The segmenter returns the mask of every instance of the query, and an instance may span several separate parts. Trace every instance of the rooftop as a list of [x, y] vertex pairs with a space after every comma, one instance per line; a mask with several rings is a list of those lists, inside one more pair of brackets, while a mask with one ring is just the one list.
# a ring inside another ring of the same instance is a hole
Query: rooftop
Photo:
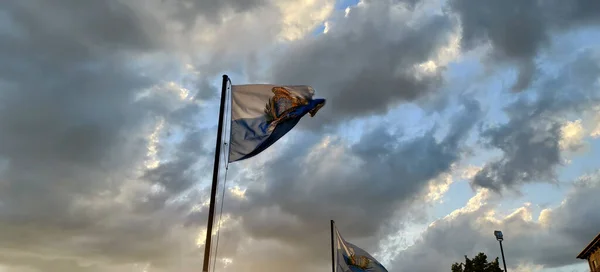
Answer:
[[579, 259], [587, 259], [596, 249], [600, 247], [600, 232], [581, 252], [577, 257]]

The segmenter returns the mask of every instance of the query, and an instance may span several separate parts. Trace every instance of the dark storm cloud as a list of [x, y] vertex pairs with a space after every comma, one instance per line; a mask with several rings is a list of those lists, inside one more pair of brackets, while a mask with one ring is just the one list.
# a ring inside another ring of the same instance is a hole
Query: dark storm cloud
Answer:
[[500, 160], [489, 163], [474, 177], [473, 183], [479, 186], [492, 189], [498, 191], [504, 187], [514, 187], [524, 182], [528, 182], [543, 179], [541, 180], [549, 181], [553, 180], [555, 167], [561, 165], [561, 153], [559, 148], [560, 134], [560, 124], [551, 122], [537, 121], [542, 123], [532, 122], [528, 120], [513, 120], [511, 124], [497, 129], [491, 129], [486, 131], [481, 135], [490, 141], [489, 145], [500, 148], [504, 153], [504, 157]]
[[561, 128], [563, 123], [571, 116], [580, 116], [583, 111], [598, 101], [599, 97], [594, 85], [600, 73], [600, 66], [597, 53], [590, 51], [583, 51], [572, 64], [565, 66], [557, 77], [545, 81], [539, 86], [538, 97], [533, 99], [522, 98], [505, 109], [510, 120], [505, 124], [484, 130], [481, 135], [487, 147], [500, 149], [503, 153], [503, 157], [499, 160], [488, 163], [474, 178], [473, 183], [480, 186], [492, 189], [497, 191], [505, 187], [515, 187], [525, 182], [542, 181], [553, 181], [556, 167], [561, 166], [563, 158], [559, 143], [562, 138]]
[[195, 24], [197, 19], [201, 18], [206, 19], [210, 22], [215, 23], [221, 22], [223, 14], [230, 11], [235, 13], [239, 13], [247, 11], [269, 4], [270, 0], [204, 0], [200, 1], [192, 0], [165, 0], [161, 3], [174, 8], [172, 15], [174, 20], [180, 20], [186, 27], [191, 27]]
[[[450, 269], [452, 263], [462, 261], [465, 254], [472, 257], [479, 252], [484, 252], [491, 258], [500, 257], [497, 241], [493, 238], [493, 231], [499, 229], [503, 230], [505, 237], [505, 252], [509, 269], [514, 270], [519, 263], [531, 263], [548, 267], [558, 267], [582, 262], [575, 256], [599, 233], [597, 227], [600, 223], [600, 217], [596, 211], [600, 206], [594, 195], [600, 193], [600, 180], [597, 172], [576, 182], [574, 187], [561, 205], [553, 209], [544, 211], [538, 220], [531, 220], [531, 207], [524, 207], [507, 217], [496, 220], [489, 219], [488, 215], [496, 206], [489, 203], [470, 211], [463, 211], [435, 222], [427, 229], [416, 243], [400, 254], [392, 264], [392, 269], [400, 271], [441, 271]], [[422, 262], [421, 255], [436, 258], [437, 262]]]
[[421, 0], [362, 0], [361, 2], [369, 4], [374, 3], [386, 3], [386, 5], [394, 5], [399, 4], [404, 7], [408, 7], [408, 8], [412, 9], [417, 5], [423, 1]]
[[460, 17], [463, 34], [461, 43], [466, 51], [488, 42], [492, 44], [492, 60], [501, 62], [508, 61], [519, 66], [519, 75], [513, 89], [519, 91], [527, 88], [534, 79], [536, 72], [536, 67], [534, 60], [539, 51], [549, 44], [551, 35], [559, 31], [569, 30], [576, 26], [589, 25], [597, 25], [600, 21], [600, 4], [596, 0], [556, 1], [524, 1], [514, 0], [492, 1], [464, 0], [449, 0], [449, 7]]
[[575, 252], [575, 257], [598, 233], [598, 227], [600, 224], [600, 215], [596, 212], [600, 207], [594, 196], [600, 192], [600, 173], [596, 172], [581, 178], [575, 183], [573, 192], [564, 201], [560, 207], [552, 210], [545, 219], [550, 225], [551, 230], [558, 233], [568, 239], [564, 253], [556, 252], [559, 258], [551, 258], [541, 254], [537, 257], [540, 263], [543, 263], [555, 266], [565, 265], [574, 261], [570, 258]]
[[[47, 266], [45, 261], [38, 263], [46, 271], [60, 271], [61, 266], [82, 260], [72, 256], [119, 263], [142, 260], [159, 262], [171, 253], [165, 249], [177, 246], [186, 233], [174, 235], [173, 222], [185, 220], [184, 207], [167, 206], [163, 199], [174, 196], [188, 188], [194, 181], [185, 174], [194, 171], [194, 156], [202, 155], [201, 132], [184, 127], [184, 141], [177, 149], [178, 160], [150, 172], [145, 182], [164, 186], [169, 195], [149, 204], [150, 192], [136, 191], [137, 172], [146, 156], [147, 138], [159, 117], [163, 116], [168, 124], [184, 125], [195, 116], [197, 110], [169, 94], [170, 89], [161, 87], [166, 79], [157, 70], [175, 68], [172, 63], [156, 62], [148, 69], [136, 66], [142, 55], [146, 57], [158, 51], [163, 44], [161, 29], [151, 16], [117, 1], [84, 2], [78, 1], [1, 1], [0, 8], [1, 21], [6, 22], [0, 28], [0, 151], [0, 246], [35, 256], [45, 256], [47, 248], [53, 248], [52, 256], [66, 261], [56, 263], [56, 269]], [[82, 265], [73, 265], [70, 271], [85, 270]], [[28, 266], [36, 266], [34, 261], [28, 262]]]
[[259, 176], [247, 177], [248, 182], [256, 180], [257, 184], [246, 191], [247, 203], [241, 209], [244, 230], [255, 239], [272, 239], [296, 248], [307, 258], [325, 261], [327, 257], [320, 254], [318, 249], [327, 247], [327, 224], [333, 217], [348, 238], [368, 237], [379, 232], [381, 224], [388, 222], [395, 213], [414, 200], [415, 195], [422, 191], [430, 180], [449, 170], [451, 165], [461, 158], [462, 143], [471, 128], [481, 115], [479, 104], [473, 101], [465, 101], [463, 110], [453, 118], [451, 129], [440, 142], [434, 138], [432, 130], [411, 140], [401, 141], [399, 133], [389, 133], [388, 127], [380, 126], [364, 134], [356, 144], [346, 147], [339, 142], [333, 141], [325, 148], [320, 148], [316, 138], [305, 137], [291, 146], [287, 146], [285, 152], [267, 164]]
[[413, 26], [405, 26], [408, 19], [401, 16], [410, 17], [408, 10], [404, 15], [393, 15], [390, 10], [394, 6], [386, 1], [378, 1], [366, 4], [362, 7], [352, 9], [348, 17], [340, 20], [328, 34], [297, 42], [290, 47], [273, 66], [273, 80], [287, 84], [311, 84], [318, 91], [317, 95], [328, 98], [328, 105], [322, 109], [323, 113], [315, 124], [328, 123], [339, 123], [352, 117], [385, 113], [391, 107], [403, 101], [410, 101], [426, 95], [441, 85], [441, 75], [439, 71], [432, 74], [418, 75], [415, 66], [430, 59], [439, 47], [445, 44], [450, 36], [451, 23], [446, 16], [433, 16]]
[[[211, 152], [204, 148], [204, 141], [208, 137], [201, 135], [206, 133], [206, 131], [195, 131], [189, 133], [181, 144], [175, 149], [174, 159], [163, 163], [156, 168], [146, 171], [144, 178], [149, 180], [156, 184], [161, 184], [169, 194], [178, 193], [190, 187], [193, 183], [197, 182], [198, 175], [193, 168], [199, 157], [208, 156]], [[210, 163], [206, 167], [202, 167], [201, 173], [210, 172]]]
[[157, 46], [156, 38], [160, 27], [146, 18], [140, 18], [134, 8], [123, 4], [119, 1], [84, 2], [71, 0], [63, 0], [55, 1], [51, 4], [45, 1], [27, 0], [23, 1], [4, 1], [0, 4], [0, 8], [8, 18], [8, 27], [12, 26], [18, 34], [3, 38], [1, 50], [4, 59], [13, 59], [5, 57], [16, 57], [26, 52], [35, 54], [22, 62], [33, 61], [37, 57], [45, 60], [47, 65], [53, 64], [60, 67], [61, 64], [71, 64], [68, 60], [81, 60], [97, 53], [103, 53], [107, 50], [126, 50], [151, 49]]
[[[13, 208], [22, 213], [13, 215], [35, 218], [39, 216], [43, 218], [57, 216], [49, 211], [66, 212], [64, 193], [90, 193], [97, 184], [89, 181], [102, 178], [103, 171], [128, 163], [132, 158], [123, 153], [139, 154], [142, 147], [136, 132], [145, 113], [144, 109], [134, 102], [136, 92], [151, 86], [153, 80], [137, 73], [119, 59], [119, 54], [96, 54], [95, 48], [105, 49], [112, 46], [142, 50], [148, 48], [152, 41], [142, 32], [138, 22], [128, 19], [131, 15], [125, 11], [111, 12], [108, 1], [87, 6], [66, 1], [54, 3], [45, 8], [41, 0], [38, 5], [30, 1], [8, 1], [1, 4], [18, 33], [15, 37], [4, 33], [0, 39], [0, 56], [4, 61], [0, 65], [0, 81], [5, 87], [0, 90], [0, 154], [9, 164], [2, 178], [6, 188], [1, 192], [6, 211]], [[78, 14], [90, 16], [79, 24], [66, 20], [70, 3], [81, 10]], [[120, 34], [110, 34], [98, 17], [91, 16], [95, 11], [99, 16], [119, 25]], [[32, 198], [41, 201], [37, 203], [29, 203]]]
[[514, 58], [529, 58], [535, 56], [539, 47], [547, 40], [546, 25], [544, 21], [543, 13], [539, 12], [539, 6], [537, 1], [518, 1], [514, 0], [504, 1], [490, 1], [486, 2], [467, 0], [451, 0], [449, 3], [450, 7], [459, 14], [463, 28], [462, 44], [467, 50], [472, 49], [484, 42], [491, 41], [497, 53], [505, 57]]

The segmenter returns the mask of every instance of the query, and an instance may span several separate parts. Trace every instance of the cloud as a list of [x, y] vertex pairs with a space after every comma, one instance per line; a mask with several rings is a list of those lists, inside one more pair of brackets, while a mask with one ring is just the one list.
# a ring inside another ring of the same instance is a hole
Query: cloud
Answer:
[[[498, 191], [506, 187], [515, 188], [520, 184], [527, 182], [544, 181], [553, 181], [556, 168], [562, 164], [562, 150], [567, 142], [574, 139], [564, 132], [569, 124], [565, 117], [574, 114], [579, 114], [591, 109], [599, 98], [595, 91], [596, 77], [600, 70], [596, 54], [592, 51], [584, 51], [571, 64], [567, 65], [557, 77], [548, 79], [541, 84], [536, 98], [530, 100], [526, 94], [505, 109], [509, 119], [507, 123], [485, 129], [480, 133], [486, 147], [500, 149], [504, 153], [500, 159], [488, 163], [474, 177], [473, 184]], [[580, 139], [581, 133], [574, 133]], [[570, 144], [569, 148], [579, 148]]]
[[584, 145], [583, 140], [585, 136], [585, 132], [582, 123], [580, 119], [570, 122], [566, 122], [561, 128], [561, 139], [559, 145], [561, 150], [578, 150]]
[[[78, 57], [85, 57], [95, 52], [100, 53], [105, 49], [114, 50], [129, 50], [158, 48], [159, 44], [157, 38], [161, 35], [154, 35], [150, 31], [155, 22], [146, 17], [139, 18], [135, 8], [116, 1], [104, 1], [100, 3], [82, 3], [77, 1], [65, 0], [58, 1], [52, 6], [43, 1], [31, 0], [6, 2], [1, 5], [10, 26], [14, 27], [11, 39], [3, 41], [2, 54], [21, 53], [25, 50], [36, 48], [45, 53], [50, 57], [62, 60], [55, 64], [65, 63]], [[73, 10], [79, 11], [75, 14], [69, 12]], [[82, 24], [72, 24], [77, 20]], [[52, 30], [52, 32], [44, 32], [44, 30]], [[159, 31], [160, 27], [152, 30]], [[71, 42], [76, 39], [77, 43]], [[29, 16], [35, 14], [39, 16]]]
[[304, 37], [306, 33], [315, 28], [319, 24], [324, 22], [331, 14], [333, 12], [335, 1], [331, 0], [323, 1], [276, 1], [281, 10], [283, 27], [282, 27], [281, 38], [289, 40], [296, 40]]
[[[269, 33], [285, 40], [295, 40], [303, 37], [319, 24], [324, 22], [334, 9], [334, 0], [319, 1], [303, 0], [287, 0], [283, 1], [265, 0], [228, 0], [224, 1], [216, 0], [201, 1], [181, 0], [167, 0], [165, 1], [151, 1], [150, 5], [163, 12], [163, 16], [176, 23], [177, 29], [189, 34], [199, 31], [205, 34], [218, 32], [220, 27], [228, 26], [232, 23], [238, 23], [240, 19], [251, 23], [250, 27], [238, 25], [235, 27], [249, 30], [253, 27], [262, 27], [258, 24], [266, 25], [271, 31], [275, 30], [280, 33]], [[226, 35], [230, 38], [236, 39], [235, 35]], [[273, 17], [267, 18], [259, 15], [268, 15]], [[249, 33], [242, 33], [247, 38]]]
[[[60, 21], [65, 11], [58, 5], [53, 5], [44, 11], [45, 18], [25, 16], [28, 12], [35, 12], [44, 6], [27, 6], [26, 2], [12, 3], [7, 4], [20, 36], [0, 40], [0, 53], [5, 61], [0, 64], [0, 81], [4, 86], [0, 103], [0, 129], [2, 133], [0, 144], [0, 155], [6, 162], [7, 166], [3, 174], [3, 204], [22, 212], [13, 216], [37, 217], [60, 221], [60, 217], [51, 212], [68, 213], [63, 192], [66, 187], [73, 193], [87, 194], [95, 191], [97, 183], [91, 180], [106, 178], [104, 170], [110, 168], [131, 167], [144, 148], [143, 142], [137, 142], [144, 130], [144, 117], [147, 112], [143, 101], [136, 101], [136, 93], [151, 86], [155, 81], [138, 73], [119, 59], [119, 52], [100, 54], [94, 53], [94, 48], [110, 47], [114, 43], [141, 53], [153, 42], [141, 32], [136, 22], [126, 19], [131, 15], [108, 12], [106, 4], [99, 3], [86, 9], [82, 7], [82, 13], [96, 11], [115, 22], [121, 22], [120, 33], [102, 34], [108, 31], [91, 19], [87, 27], [102, 36], [87, 37], [83, 30], [80, 38], [75, 25]], [[33, 198], [42, 202], [34, 204], [27, 204]]]
[[450, 186], [454, 181], [451, 174], [447, 173], [448, 174], [444, 174], [440, 175], [439, 180], [435, 180], [437, 181], [429, 184], [429, 193], [428, 191], [426, 198], [428, 202], [442, 201], [440, 200], [448, 190]]
[[[115, 1], [104, 1], [84, 4], [78, 1], [57, 1], [49, 5], [43, 1], [11, 1], [0, 4], [0, 16], [7, 22], [0, 32], [0, 132], [0, 250], [7, 251], [0, 262], [50, 271], [100, 271], [106, 267], [117, 267], [136, 262], [165, 263], [180, 245], [193, 242], [195, 229], [178, 228], [177, 222], [185, 221], [190, 203], [172, 203], [173, 198], [189, 189], [196, 180], [188, 176], [196, 169], [197, 156], [203, 156], [204, 131], [190, 127], [200, 110], [193, 93], [173, 83], [172, 71], [183, 71], [182, 65], [165, 59], [159, 53], [169, 54], [160, 26], [153, 30], [153, 17], [127, 4]], [[184, 139], [178, 147], [178, 139], [162, 143], [166, 131], [178, 131]], [[176, 159], [170, 161], [166, 149], [175, 150]], [[147, 167], [156, 168], [143, 175]], [[186, 78], [194, 83], [196, 78]]]
[[594, 116], [592, 119], [592, 124], [593, 124], [591, 129], [590, 136], [594, 138], [599, 138], [600, 136], [600, 107], [596, 107], [594, 111]]
[[535, 78], [538, 71], [535, 60], [539, 52], [550, 45], [551, 37], [554, 33], [567, 31], [579, 26], [600, 24], [600, 6], [595, 0], [580, 0], [567, 2], [559, 1], [522, 1], [514, 0], [485, 3], [475, 0], [449, 0], [449, 6], [460, 18], [463, 34], [461, 43], [465, 50], [469, 50], [481, 45], [489, 43], [492, 49], [492, 62], [506, 62], [514, 64], [519, 68], [519, 74], [517, 80], [513, 86], [513, 90], [520, 91], [528, 88]]
[[261, 7], [266, 6], [271, 2], [267, 0], [227, 0], [223, 1], [217, 0], [200, 1], [182, 0], [169, 0], [158, 3], [164, 8], [168, 8], [168, 13], [172, 19], [182, 22], [186, 27], [193, 27], [199, 21], [206, 21], [214, 24], [218, 24], [223, 22], [228, 14], [233, 13], [241, 13], [248, 12]]
[[[600, 177], [597, 172], [579, 179], [561, 204], [555, 208], [543, 210], [537, 220], [533, 220], [533, 212], [530, 204], [526, 204], [507, 215], [501, 215], [496, 211], [498, 198], [481, 188], [464, 208], [455, 211], [448, 216], [432, 223], [416, 242], [406, 250], [400, 253], [391, 265], [391, 269], [402, 271], [442, 271], [448, 269], [452, 263], [461, 261], [464, 255], [474, 256], [477, 252], [485, 252], [490, 259], [500, 255], [497, 241], [493, 238], [493, 231], [499, 229], [505, 234], [504, 246], [508, 268], [512, 270], [518, 267], [558, 267], [581, 262], [574, 257], [598, 234], [596, 226], [600, 223], [600, 219], [594, 211], [598, 209], [598, 205], [594, 200], [594, 195], [600, 192]], [[422, 256], [434, 256], [437, 262], [422, 262]]]
[[[274, 81], [289, 84], [312, 84], [320, 96], [328, 98], [328, 105], [314, 126], [324, 124], [336, 124], [355, 117], [371, 114], [383, 114], [392, 107], [404, 101], [412, 101], [435, 91], [442, 82], [441, 69], [434, 69], [426, 73], [419, 73], [419, 65], [438, 57], [438, 51], [451, 43], [452, 23], [446, 16], [440, 15], [424, 16], [422, 11], [413, 13], [402, 3], [392, 3], [395, 1], [366, 1], [353, 8], [348, 16], [331, 21], [327, 34], [309, 38], [290, 44], [284, 52], [276, 55], [272, 69]], [[408, 27], [399, 28], [400, 24]]]

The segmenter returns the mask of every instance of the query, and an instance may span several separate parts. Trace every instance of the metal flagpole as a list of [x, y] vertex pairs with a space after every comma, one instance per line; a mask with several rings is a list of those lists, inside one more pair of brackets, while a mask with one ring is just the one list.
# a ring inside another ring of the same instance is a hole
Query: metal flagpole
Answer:
[[222, 88], [217, 133], [214, 164], [213, 173], [213, 177], [211, 191], [211, 196], [210, 200], [208, 220], [207, 225], [207, 230], [205, 244], [205, 248], [203, 264], [203, 272], [208, 272], [210, 258], [211, 244], [211, 240], [214, 216], [216, 191], [218, 184], [218, 178], [220, 162], [220, 156], [222, 141], [222, 134], [223, 126], [224, 112], [226, 97], [226, 92], [228, 80], [228, 76], [223, 74]]
[[331, 249], [332, 267], [332, 272], [335, 272], [335, 266], [336, 268], [335, 260], [335, 256], [334, 233], [334, 220], [331, 220], [330, 224], [331, 232]]

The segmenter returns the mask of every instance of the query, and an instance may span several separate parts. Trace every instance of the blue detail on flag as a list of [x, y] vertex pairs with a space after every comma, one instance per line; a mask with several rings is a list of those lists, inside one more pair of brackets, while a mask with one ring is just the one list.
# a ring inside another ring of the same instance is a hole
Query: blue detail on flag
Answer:
[[[308, 104], [298, 106], [281, 116], [276, 124], [274, 124], [274, 128], [269, 133], [269, 122], [266, 115], [255, 118], [251, 118], [232, 120], [231, 127], [230, 153], [229, 162], [239, 161], [250, 158], [260, 153], [272, 145], [292, 129], [301, 119], [306, 114], [320, 107], [325, 103], [325, 99], [308, 100]], [[278, 113], [287, 106], [286, 104], [283, 108], [277, 107]]]

